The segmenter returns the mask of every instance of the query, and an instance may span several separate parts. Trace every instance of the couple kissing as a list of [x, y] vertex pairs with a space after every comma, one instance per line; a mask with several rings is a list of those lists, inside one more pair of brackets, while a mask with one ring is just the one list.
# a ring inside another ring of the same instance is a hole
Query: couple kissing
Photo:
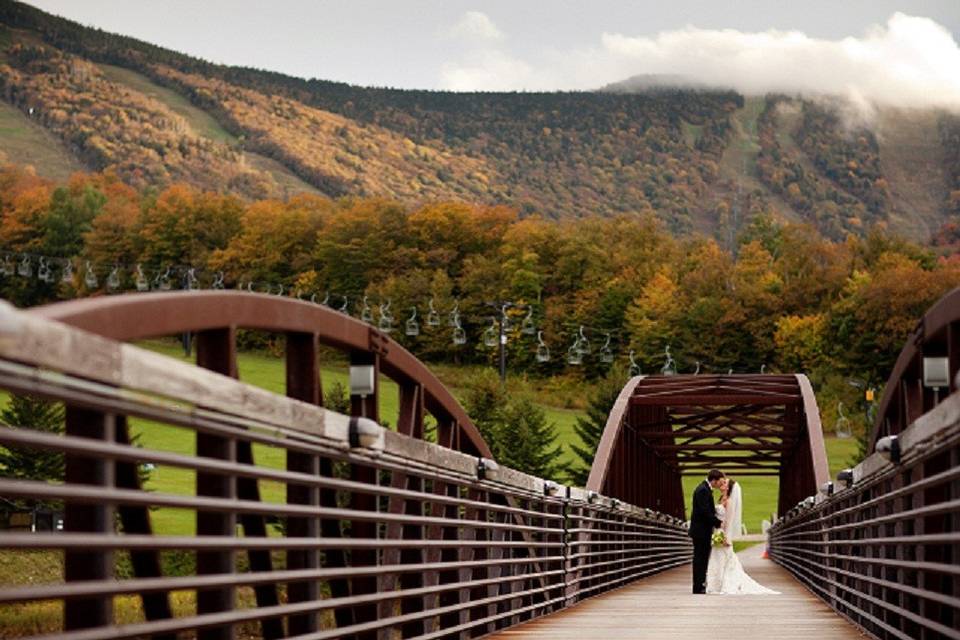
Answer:
[[[733, 548], [733, 542], [742, 530], [742, 490], [739, 484], [719, 470], [714, 469], [709, 471], [707, 478], [696, 487], [693, 495], [689, 534], [692, 539], [694, 548], [693, 569], [693, 594], [740, 594], [761, 595], [778, 593], [757, 583], [745, 572], [739, 559]], [[720, 502], [715, 505], [712, 493], [714, 489], [720, 491]]]

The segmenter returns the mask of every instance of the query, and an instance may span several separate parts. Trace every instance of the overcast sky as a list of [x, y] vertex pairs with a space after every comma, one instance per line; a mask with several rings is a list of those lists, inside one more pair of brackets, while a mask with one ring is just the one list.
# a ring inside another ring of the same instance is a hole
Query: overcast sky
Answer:
[[88, 25], [128, 35], [217, 62], [270, 69], [302, 77], [316, 77], [364, 85], [459, 90], [590, 89], [640, 73], [671, 73], [731, 84], [742, 90], [813, 89], [910, 102], [923, 97], [960, 105], [960, 0], [738, 0], [613, 1], [503, 0], [465, 2], [461, 0], [271, 0], [30, 0], [30, 4]]

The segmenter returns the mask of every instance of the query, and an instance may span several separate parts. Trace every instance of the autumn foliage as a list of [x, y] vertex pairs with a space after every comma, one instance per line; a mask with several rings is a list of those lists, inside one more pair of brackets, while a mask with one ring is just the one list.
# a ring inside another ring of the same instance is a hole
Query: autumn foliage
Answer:
[[[759, 217], [741, 234], [734, 254], [707, 237], [676, 238], [651, 215], [562, 221], [522, 216], [509, 208], [441, 201], [410, 208], [391, 200], [308, 196], [250, 202], [177, 183], [161, 190], [136, 191], [111, 173], [79, 175], [59, 186], [11, 164], [0, 171], [0, 260], [15, 262], [25, 256], [45, 256], [59, 273], [68, 263], [79, 272], [72, 280], [44, 283], [14, 275], [1, 279], [2, 295], [24, 305], [78, 295], [106, 293], [105, 275], [117, 268], [123, 275], [122, 289], [132, 289], [138, 264], [153, 286], [168, 272], [172, 288], [182, 288], [186, 268], [193, 268], [202, 287], [221, 275], [228, 287], [244, 283], [255, 290], [316, 299], [359, 316], [364, 295], [376, 319], [380, 303], [390, 303], [395, 338], [426, 360], [492, 361], [495, 352], [478, 340], [492, 313], [485, 301], [505, 299], [528, 304], [554, 355], [549, 363], [535, 362], [535, 338], [519, 332], [524, 313], [516, 311], [508, 349], [511, 368], [540, 376], [567, 371], [563, 356], [582, 324], [595, 351], [609, 337], [622, 365], [629, 349], [644, 372], [659, 372], [668, 345], [681, 372], [734, 370], [839, 371], [881, 383], [923, 310], [960, 282], [960, 260], [945, 246], [942, 255], [872, 229], [865, 235], [832, 242], [808, 225], [783, 225]], [[420, 323], [425, 323], [430, 299], [443, 319], [441, 326], [407, 337], [400, 328], [416, 307]], [[449, 315], [456, 306], [471, 338], [462, 348], [452, 346]], [[575, 370], [587, 378], [603, 374], [608, 367], [593, 357]], [[79, 276], [87, 261], [99, 277], [93, 286]]]

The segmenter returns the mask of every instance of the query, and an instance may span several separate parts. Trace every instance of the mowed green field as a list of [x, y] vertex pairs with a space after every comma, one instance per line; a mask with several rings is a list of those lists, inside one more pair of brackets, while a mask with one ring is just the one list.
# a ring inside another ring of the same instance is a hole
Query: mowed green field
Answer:
[[[778, 480], [774, 477], [744, 477], [737, 480], [741, 482], [744, 499], [744, 523], [751, 533], [760, 533], [762, 520], [769, 519], [776, 510], [778, 495]], [[143, 446], [190, 455], [194, 454], [194, 437], [189, 430], [135, 419], [131, 425], [133, 432], [139, 434]], [[279, 393], [284, 393], [284, 365], [281, 359], [259, 354], [245, 353], [239, 359], [240, 379], [253, 385]], [[157, 491], [189, 495], [194, 492], [195, 478], [193, 472], [169, 467], [158, 467], [152, 471], [148, 488]], [[153, 513], [156, 532], [167, 534], [188, 534], [194, 532], [193, 512], [161, 508]], [[544, 406], [548, 419], [556, 424], [565, 462], [571, 459], [569, 443], [577, 441], [573, 429], [579, 411]], [[856, 441], [827, 438], [827, 445], [831, 477], [835, 477], [837, 471], [845, 467], [856, 450]], [[395, 424], [398, 411], [397, 387], [390, 380], [383, 379], [380, 403], [381, 419], [388, 424]], [[284, 465], [282, 451], [257, 446], [253, 452], [257, 464], [280, 468]], [[347, 371], [345, 363], [338, 366], [321, 366], [321, 375], [325, 389], [338, 382], [347, 386]], [[284, 501], [284, 488], [279, 482], [260, 482], [261, 498], [265, 501], [278, 503]], [[184, 361], [188, 360], [178, 346], [162, 342], [148, 342], [142, 346]], [[684, 495], [689, 497], [701, 477], [684, 477]], [[454, 395], [460, 395], [461, 390], [453, 387]]]
[[34, 166], [38, 174], [64, 183], [73, 173], [85, 170], [84, 166], [69, 153], [60, 140], [44, 129], [16, 107], [0, 100], [0, 161]]
[[[191, 430], [134, 418], [131, 422], [131, 432], [139, 436], [141, 444], [146, 447], [188, 455], [195, 453], [195, 440]], [[263, 354], [242, 353], [237, 361], [241, 381], [281, 394], [285, 392], [284, 360]], [[159, 465], [151, 473], [147, 488], [154, 491], [192, 496], [195, 489], [195, 475], [192, 471]], [[155, 531], [162, 534], [193, 534], [195, 525], [192, 511], [173, 509], [158, 509], [152, 513]], [[563, 447], [564, 462], [570, 460], [570, 450], [566, 443], [576, 440], [573, 427], [579, 413], [568, 409], [544, 407], [549, 420], [555, 424]], [[397, 386], [387, 378], [381, 378], [380, 407], [381, 420], [388, 425], [396, 425], [399, 407]], [[346, 364], [321, 366], [321, 378], [325, 391], [338, 382], [345, 387], [349, 384]], [[254, 446], [254, 459], [258, 465], [280, 468], [284, 465], [284, 452], [272, 448]], [[190, 361], [179, 346], [168, 342], [145, 342], [141, 346], [182, 361]], [[267, 502], [283, 502], [285, 488], [279, 483], [262, 481], [260, 485], [261, 499]], [[458, 396], [463, 391], [453, 387], [453, 393]]]
[[[778, 498], [779, 482], [777, 477], [746, 477], [738, 478], [734, 475], [730, 475], [741, 484], [743, 500], [743, 523], [751, 534], [761, 532], [761, 524], [763, 520], [771, 520], [771, 515], [776, 512]], [[831, 478], [835, 477], [837, 472], [846, 467], [857, 450], [857, 442], [853, 439], [840, 439], [829, 437], [826, 441], [826, 445]], [[694, 489], [704, 478], [690, 476], [683, 479], [688, 518], [690, 498]]]

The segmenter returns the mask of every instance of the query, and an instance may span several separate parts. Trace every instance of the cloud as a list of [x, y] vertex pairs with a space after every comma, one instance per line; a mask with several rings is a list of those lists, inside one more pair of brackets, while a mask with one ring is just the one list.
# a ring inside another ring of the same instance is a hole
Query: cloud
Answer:
[[453, 91], [498, 90], [501, 89], [489, 89], [502, 87], [506, 90], [521, 89], [535, 85], [539, 82], [537, 72], [534, 67], [527, 63], [497, 50], [485, 49], [471, 52], [461, 63], [448, 63], [443, 65], [441, 71], [443, 88]]
[[447, 88], [459, 90], [551, 90], [592, 89], [639, 74], [679, 74], [694, 83], [730, 87], [747, 94], [774, 92], [841, 95], [861, 105], [882, 104], [900, 107], [931, 106], [960, 109], [960, 47], [948, 31], [931, 19], [896, 13], [883, 25], [873, 25], [860, 37], [849, 37], [837, 40], [817, 39], [798, 31], [743, 32], [735, 30], [712, 30], [689, 27], [648, 36], [629, 36], [617, 33], [603, 33], [598, 45], [585, 49], [566, 51], [543, 51], [534, 62], [520, 59], [500, 50], [469, 56], [443, 68], [441, 80]]
[[451, 39], [474, 41], [496, 41], [504, 39], [504, 34], [485, 13], [477, 11], [468, 11], [461, 17], [459, 21], [444, 31], [442, 35]]

